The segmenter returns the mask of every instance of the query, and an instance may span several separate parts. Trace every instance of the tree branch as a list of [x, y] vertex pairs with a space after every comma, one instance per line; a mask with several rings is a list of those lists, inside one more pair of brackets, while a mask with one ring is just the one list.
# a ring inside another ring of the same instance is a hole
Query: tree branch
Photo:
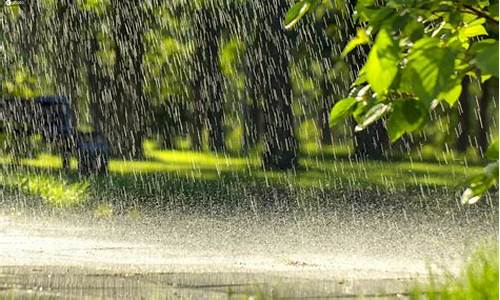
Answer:
[[469, 10], [479, 17], [483, 17], [484, 18], [491, 23], [492, 23], [498, 26], [499, 25], [499, 21], [495, 19], [491, 16], [484, 12], [472, 6], [465, 4], [464, 3], [463, 7]]

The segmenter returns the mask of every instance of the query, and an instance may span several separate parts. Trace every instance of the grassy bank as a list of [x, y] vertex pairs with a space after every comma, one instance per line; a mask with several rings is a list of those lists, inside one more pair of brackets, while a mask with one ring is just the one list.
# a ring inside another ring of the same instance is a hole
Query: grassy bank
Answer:
[[446, 273], [445, 276], [439, 276], [431, 275], [427, 283], [422, 284], [415, 286], [411, 292], [411, 299], [446, 300], [476, 299], [489, 300], [495, 300], [499, 298], [499, 278], [498, 243], [497, 241], [484, 245], [475, 251], [470, 257], [462, 270], [459, 274]]

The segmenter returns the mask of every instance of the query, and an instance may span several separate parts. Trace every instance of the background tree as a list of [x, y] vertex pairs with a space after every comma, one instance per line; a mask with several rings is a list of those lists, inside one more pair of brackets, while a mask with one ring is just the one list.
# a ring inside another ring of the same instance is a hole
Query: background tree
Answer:
[[282, 24], [282, 19], [286, 11], [287, 1], [269, 1], [255, 7], [258, 24], [256, 30], [254, 45], [259, 51], [255, 59], [258, 63], [256, 67], [256, 87], [262, 87], [263, 110], [265, 127], [264, 132], [264, 147], [262, 157], [264, 167], [268, 169], [288, 169], [296, 167], [298, 163], [298, 147], [294, 129], [294, 122], [292, 106], [292, 90], [289, 69], [289, 58], [290, 40]]
[[221, 34], [220, 29], [220, 17], [218, 8], [211, 4], [206, 4], [195, 11], [193, 18], [193, 29], [195, 50], [194, 51], [195, 64], [193, 72], [193, 88], [195, 104], [194, 128], [196, 132], [193, 144], [196, 150], [200, 150], [201, 131], [200, 129], [202, 125], [208, 130], [209, 149], [216, 152], [221, 152], [225, 150], [224, 127], [224, 98], [222, 76], [220, 65], [219, 55]]

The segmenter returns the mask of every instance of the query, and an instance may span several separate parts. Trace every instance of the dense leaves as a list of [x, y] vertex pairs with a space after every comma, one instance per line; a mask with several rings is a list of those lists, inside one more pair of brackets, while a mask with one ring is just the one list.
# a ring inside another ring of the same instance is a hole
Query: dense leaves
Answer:
[[439, 93], [447, 88], [449, 80], [454, 71], [454, 62], [455, 58], [451, 49], [447, 48], [439, 47], [439, 40], [435, 38], [425, 38], [416, 42], [407, 58], [408, 62], [402, 73], [402, 80], [400, 88], [401, 89], [414, 95], [429, 107], [430, 103]]
[[[391, 141], [396, 141], [406, 133], [410, 133], [419, 129], [427, 123], [429, 112], [437, 107], [440, 102], [454, 106], [462, 91], [461, 83], [464, 76], [472, 76], [483, 82], [492, 76], [498, 77], [498, 0], [422, 1], [387, 0], [388, 1], [358, 0], [355, 13], [359, 27], [356, 35], [347, 45], [342, 53], [345, 57], [358, 46], [368, 44], [374, 40], [366, 61], [353, 84], [351, 95], [360, 90], [371, 97], [355, 103], [352, 97], [339, 101], [333, 109], [330, 121], [334, 123], [350, 112], [358, 123], [357, 130], [361, 130], [377, 120], [383, 119]], [[486, 191], [498, 182], [498, 147], [493, 144], [488, 152], [488, 158], [496, 161], [485, 168], [484, 174], [471, 179], [470, 184], [463, 197], [464, 204], [474, 202]], [[296, 14], [295, 22], [300, 16]]]

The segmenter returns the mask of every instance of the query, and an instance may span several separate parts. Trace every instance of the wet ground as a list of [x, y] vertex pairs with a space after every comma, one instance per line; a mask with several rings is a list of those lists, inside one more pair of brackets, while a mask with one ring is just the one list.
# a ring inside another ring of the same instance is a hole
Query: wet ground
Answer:
[[0, 269], [0, 291], [0, 295], [42, 299], [76, 298], [95, 299], [109, 298], [118, 299], [169, 299], [173, 298], [204, 299], [245, 299], [252, 296], [267, 298], [303, 299], [320, 298], [353, 298], [361, 295], [365, 298], [400, 298], [405, 296], [409, 280], [392, 278], [382, 279], [362, 279], [346, 278], [337, 280], [331, 279], [314, 280], [295, 277], [287, 277], [286, 273], [281, 274], [236, 272], [166, 273], [129, 273], [91, 270], [78, 268], [58, 267], [5, 267]]
[[485, 205], [481, 208], [466, 209], [458, 206], [448, 208], [413, 210], [404, 205], [366, 209], [345, 205], [326, 213], [300, 213], [292, 211], [266, 214], [239, 213], [229, 214], [202, 214], [173, 211], [154, 214], [146, 213], [123, 214], [97, 218], [94, 214], [76, 211], [61, 213], [56, 210], [49, 212], [11, 207], [0, 210], [0, 298], [55, 299], [77, 298], [98, 299], [154, 299], [187, 298], [224, 299], [263, 295], [267, 297], [286, 298], [334, 298], [371, 297], [394, 298], [405, 297], [409, 287], [417, 280], [425, 278], [431, 265], [435, 270], [457, 271], [464, 260], [463, 254], [485, 239], [497, 238], [498, 230], [498, 208]]

